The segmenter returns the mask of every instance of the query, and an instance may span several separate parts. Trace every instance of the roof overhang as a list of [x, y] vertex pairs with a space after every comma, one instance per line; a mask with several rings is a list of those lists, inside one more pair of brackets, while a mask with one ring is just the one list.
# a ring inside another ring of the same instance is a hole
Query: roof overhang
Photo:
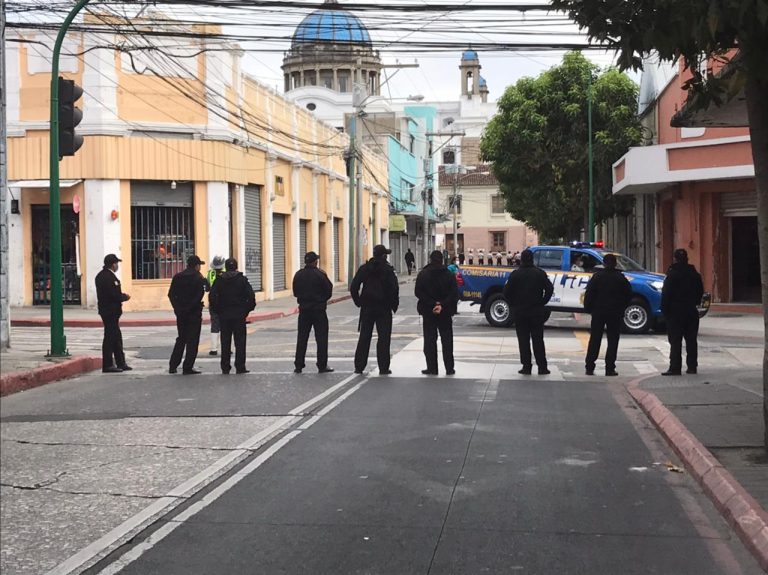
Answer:
[[[24, 180], [22, 181], [12, 181], [8, 183], [8, 187], [15, 188], [27, 188], [46, 189], [50, 188], [50, 180]], [[76, 180], [60, 180], [59, 185], [60, 189], [70, 188], [82, 182], [82, 180], [78, 179]]]

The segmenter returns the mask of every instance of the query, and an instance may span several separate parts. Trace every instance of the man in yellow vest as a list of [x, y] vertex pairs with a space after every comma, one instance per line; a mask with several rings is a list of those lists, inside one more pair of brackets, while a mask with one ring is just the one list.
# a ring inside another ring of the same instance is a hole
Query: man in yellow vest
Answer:
[[[218, 355], [218, 351], [220, 336], [220, 319], [218, 314], [210, 310], [211, 322], [211, 347], [208, 355], [214, 356]], [[223, 273], [225, 259], [221, 256], [214, 256], [211, 262], [211, 266], [206, 276], [209, 292], [217, 278]]]

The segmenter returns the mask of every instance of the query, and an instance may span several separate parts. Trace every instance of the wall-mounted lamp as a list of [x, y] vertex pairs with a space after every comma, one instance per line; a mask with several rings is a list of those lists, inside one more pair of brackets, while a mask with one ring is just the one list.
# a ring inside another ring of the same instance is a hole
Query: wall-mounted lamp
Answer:
[[177, 188], [177, 184], [175, 180], [172, 180], [170, 186], [171, 190], [175, 190]]
[[17, 199], [12, 199], [10, 205], [10, 213], [13, 214], [20, 214], [20, 207], [19, 200]]
[[115, 210], [113, 209], [110, 214], [111, 220], [115, 221], [119, 218], [119, 214], [118, 210]]

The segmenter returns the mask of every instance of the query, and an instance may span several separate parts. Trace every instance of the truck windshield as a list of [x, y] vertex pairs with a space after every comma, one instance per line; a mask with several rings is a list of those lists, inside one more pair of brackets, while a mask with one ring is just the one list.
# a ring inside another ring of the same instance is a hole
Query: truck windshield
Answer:
[[[630, 258], [622, 254], [618, 253], [614, 253], [616, 257], [617, 261], [617, 269], [624, 271], [634, 271], [638, 272], [642, 271], [646, 271], [642, 266]], [[603, 252], [603, 255], [607, 253], [612, 253], [614, 252]]]

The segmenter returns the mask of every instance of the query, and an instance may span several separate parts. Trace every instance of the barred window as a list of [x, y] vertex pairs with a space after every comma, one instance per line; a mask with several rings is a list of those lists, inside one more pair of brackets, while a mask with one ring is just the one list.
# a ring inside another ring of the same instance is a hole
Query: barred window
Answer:
[[492, 214], [505, 214], [505, 204], [504, 197], [499, 194], [492, 196], [491, 209]]
[[138, 280], [167, 279], [186, 268], [186, 258], [195, 253], [194, 230], [194, 216], [192, 204], [192, 184], [174, 184], [158, 182], [133, 182], [131, 190], [131, 226], [132, 278]]
[[492, 240], [492, 251], [506, 251], [506, 232], [491, 232]]

